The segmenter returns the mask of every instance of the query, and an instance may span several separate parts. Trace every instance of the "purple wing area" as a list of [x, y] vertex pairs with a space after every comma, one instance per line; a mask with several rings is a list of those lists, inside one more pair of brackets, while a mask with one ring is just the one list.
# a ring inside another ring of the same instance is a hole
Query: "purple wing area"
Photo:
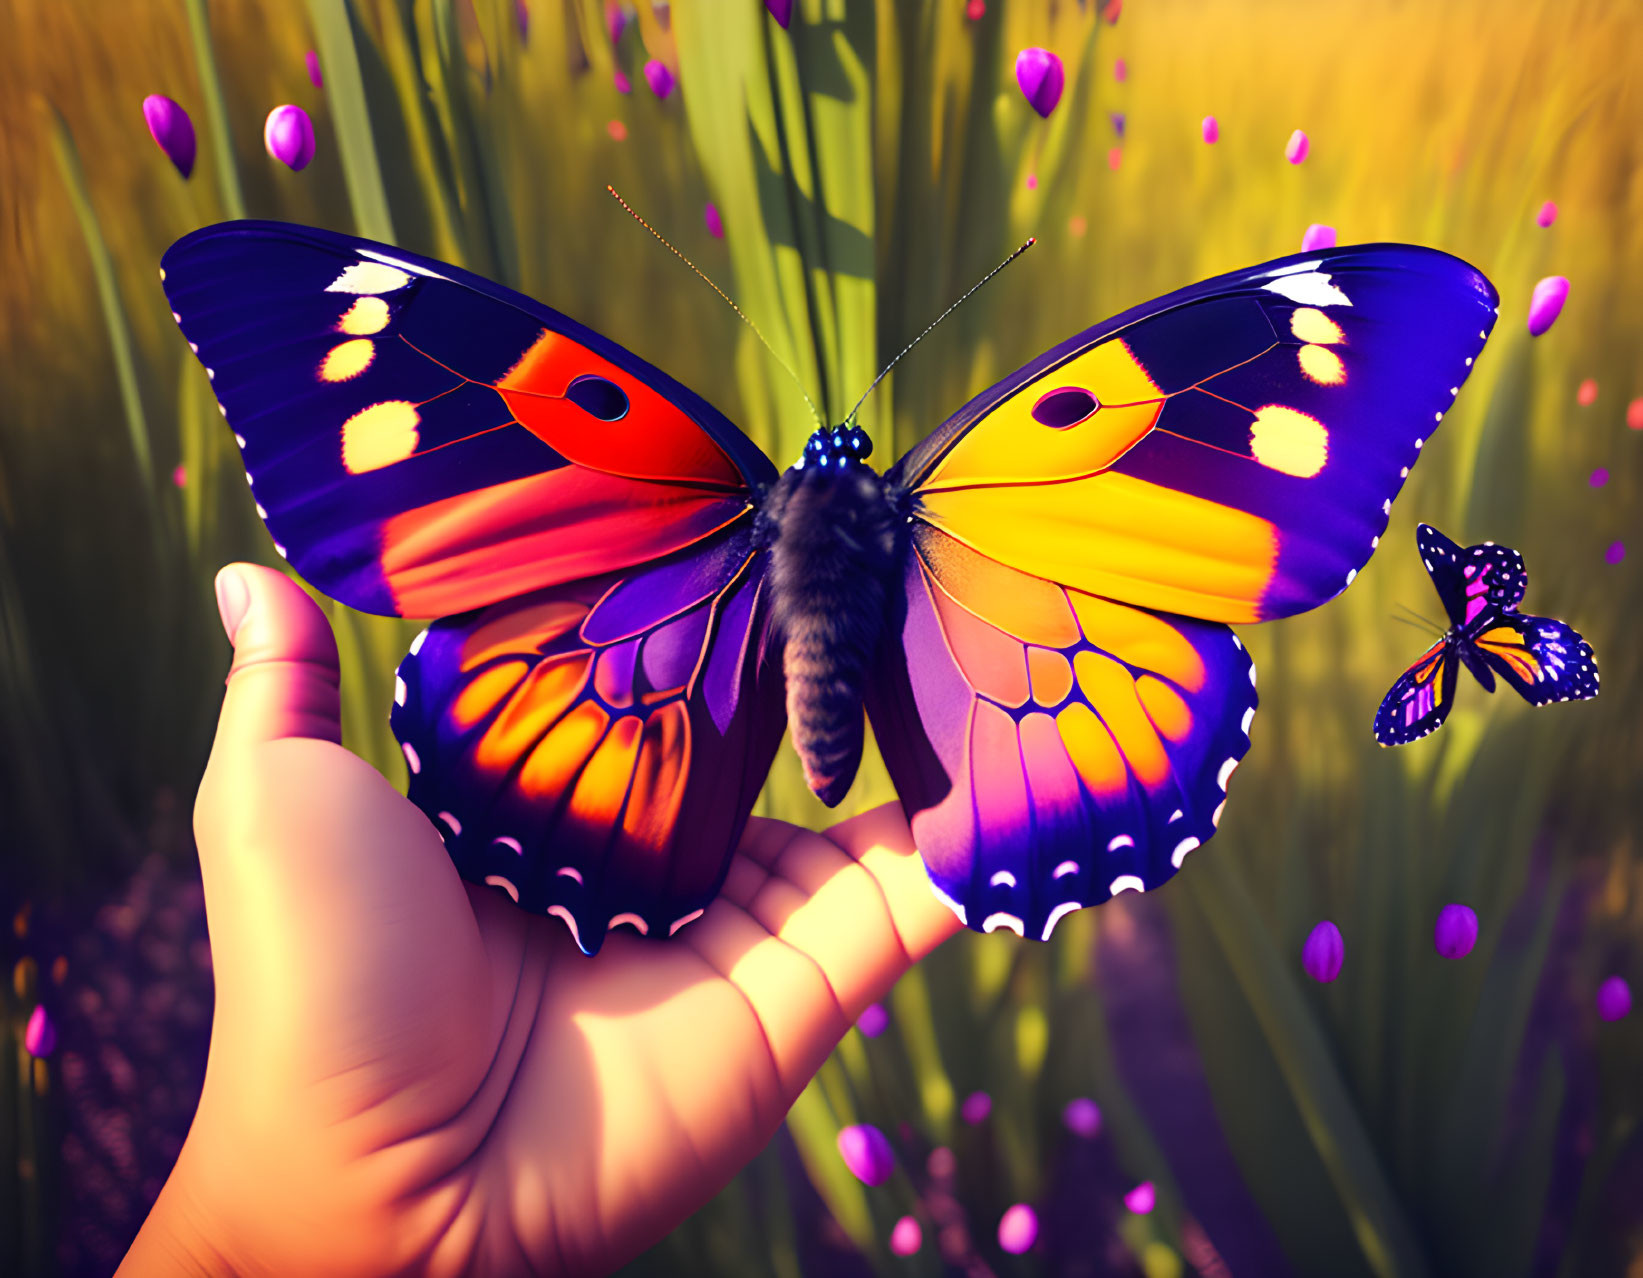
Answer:
[[1474, 651], [1530, 704], [1538, 706], [1564, 701], [1590, 699], [1599, 693], [1599, 674], [1592, 648], [1575, 629], [1556, 619], [1512, 612], [1493, 619], [1492, 624], [1482, 625], [1471, 639]]
[[[1176, 610], [1226, 620], [1266, 620], [1305, 611], [1339, 594], [1369, 559], [1387, 524], [1393, 500], [1463, 385], [1495, 321], [1499, 299], [1486, 278], [1458, 258], [1415, 246], [1380, 243], [1296, 255], [1210, 280], [1148, 303], [1072, 338], [978, 396], [911, 451], [890, 474], [893, 481], [920, 494], [926, 515], [1011, 566], [1137, 603], [1170, 597]], [[978, 501], [940, 489], [958, 486], [946, 472], [962, 472], [971, 488], [1035, 482], [1040, 501], [1055, 506], [1057, 489], [1079, 489], [1069, 508], [1134, 510], [1161, 527], [1108, 526], [1090, 515], [1089, 566], [1067, 547], [1048, 552], [1010, 540], [1008, 527], [986, 527]], [[1052, 453], [1051, 438], [1089, 434], [1096, 471], [1041, 478], [995, 477], [997, 462], [964, 439], [991, 428], [1014, 432], [996, 448]], [[1125, 542], [1153, 553], [1137, 557], [1127, 585], [1111, 563]], [[1198, 567], [1177, 544], [1192, 535], [1200, 538]], [[1149, 404], [1157, 415], [1145, 421], [1134, 414]], [[1102, 432], [1117, 454], [1106, 460]]]
[[1489, 619], [1482, 616], [1490, 605], [1502, 610], [1513, 610], [1521, 600], [1527, 586], [1527, 575], [1522, 555], [1514, 549], [1491, 542], [1462, 548], [1430, 525], [1417, 525], [1417, 549], [1454, 626], [1486, 625]]
[[1228, 626], [1115, 604], [1012, 571], [932, 529], [920, 529], [907, 563], [898, 644], [889, 644], [866, 698], [875, 731], [936, 891], [969, 927], [983, 932], [1004, 928], [1045, 940], [1064, 914], [1129, 890], [1148, 891], [1169, 879], [1218, 826], [1231, 774], [1246, 752], [1257, 699], [1251, 658]]
[[409, 795], [435, 822], [463, 878], [499, 887], [531, 911], [561, 917], [585, 953], [596, 953], [609, 929], [626, 924], [645, 935], [666, 937], [700, 913], [717, 892], [784, 728], [780, 667], [763, 661], [765, 555], [751, 553], [740, 525], [708, 546], [626, 581], [596, 580], [550, 589], [436, 623], [420, 637], [400, 668], [392, 724], [410, 768]]
[[174, 244], [162, 260], [162, 282], [174, 314], [203, 366], [239, 446], [257, 506], [279, 550], [305, 579], [334, 598], [368, 612], [417, 617], [446, 616], [561, 582], [620, 570], [688, 547], [736, 519], [776, 473], [757, 447], [700, 397], [619, 346], [543, 305], [468, 272], [388, 246], [311, 228], [268, 222], [233, 222], [201, 229]]
[[1460, 648], [1456, 641], [1446, 638], [1437, 642], [1398, 678], [1386, 695], [1376, 714], [1373, 728], [1377, 741], [1384, 746], [1403, 745], [1429, 735], [1442, 725], [1452, 708], [1460, 663]]

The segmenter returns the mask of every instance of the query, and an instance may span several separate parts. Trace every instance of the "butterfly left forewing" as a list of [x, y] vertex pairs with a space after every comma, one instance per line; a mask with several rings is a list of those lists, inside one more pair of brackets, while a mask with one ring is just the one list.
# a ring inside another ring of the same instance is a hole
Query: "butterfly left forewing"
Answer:
[[1378, 742], [1384, 746], [1407, 744], [1428, 735], [1442, 725], [1452, 708], [1460, 661], [1457, 640], [1445, 637], [1434, 644], [1397, 679], [1383, 700], [1375, 716], [1374, 733]]
[[1231, 774], [1247, 750], [1256, 701], [1252, 661], [1225, 625], [1156, 613], [1088, 595], [1008, 568], [927, 527], [914, 530], [896, 644], [888, 644], [867, 696], [874, 729], [934, 885], [969, 926], [983, 932], [1006, 928], [1043, 940], [1068, 911], [1163, 883], [1215, 832]]
[[207, 227], [178, 240], [162, 258], [162, 286], [237, 440], [258, 511], [279, 550], [309, 583], [352, 607], [381, 614], [428, 618], [477, 608], [525, 592], [644, 563], [706, 540], [746, 511], [776, 472], [755, 446], [701, 398], [623, 348], [533, 300], [455, 267], [382, 244], [297, 225], [243, 220]]
[[401, 666], [392, 721], [410, 769], [409, 794], [438, 828], [462, 877], [502, 888], [527, 909], [563, 918], [585, 953], [597, 952], [608, 930], [625, 924], [646, 935], [665, 936], [701, 912], [717, 891], [783, 731], [780, 670], [763, 660], [765, 556], [753, 550], [745, 527], [696, 551], [625, 577], [575, 582], [438, 622], [421, 637]]

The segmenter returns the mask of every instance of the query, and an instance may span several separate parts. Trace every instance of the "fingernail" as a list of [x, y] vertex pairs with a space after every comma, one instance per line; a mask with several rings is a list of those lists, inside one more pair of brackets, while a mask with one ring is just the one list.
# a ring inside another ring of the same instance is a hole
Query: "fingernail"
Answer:
[[215, 580], [215, 589], [222, 625], [229, 640], [232, 644], [250, 603], [249, 588], [243, 577], [237, 570], [230, 566], [219, 571]]

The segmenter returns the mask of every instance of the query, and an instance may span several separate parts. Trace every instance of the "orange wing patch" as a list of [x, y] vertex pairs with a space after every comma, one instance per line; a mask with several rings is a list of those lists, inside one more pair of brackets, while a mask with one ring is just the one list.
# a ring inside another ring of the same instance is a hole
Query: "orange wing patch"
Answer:
[[702, 427], [657, 391], [565, 335], [545, 331], [496, 387], [516, 419], [560, 454], [579, 465], [618, 475], [739, 490], [746, 486], [740, 472]]

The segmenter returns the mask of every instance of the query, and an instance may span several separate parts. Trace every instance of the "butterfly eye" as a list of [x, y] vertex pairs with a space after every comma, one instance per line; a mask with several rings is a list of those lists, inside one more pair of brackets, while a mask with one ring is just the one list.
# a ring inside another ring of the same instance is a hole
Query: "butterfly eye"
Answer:
[[1064, 429], [1084, 420], [1101, 407], [1093, 394], [1083, 388], [1060, 388], [1049, 392], [1037, 401], [1031, 410], [1033, 418], [1042, 424], [1055, 429]]
[[608, 379], [594, 375], [584, 375], [573, 379], [565, 393], [565, 397], [588, 413], [601, 421], [614, 422], [624, 418], [630, 407], [628, 396], [618, 385]]

